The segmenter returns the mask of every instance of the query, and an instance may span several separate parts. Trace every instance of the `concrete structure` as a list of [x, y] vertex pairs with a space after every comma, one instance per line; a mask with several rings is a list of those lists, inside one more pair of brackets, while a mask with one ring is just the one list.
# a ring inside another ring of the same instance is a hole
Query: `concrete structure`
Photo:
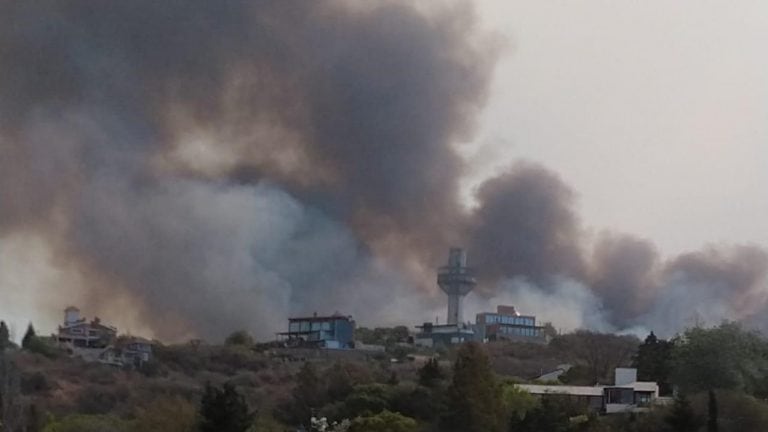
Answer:
[[416, 327], [420, 330], [414, 337], [414, 344], [429, 347], [444, 347], [453, 344], [457, 344], [469, 341], [475, 340], [475, 334], [474, 330], [470, 325], [462, 323], [456, 324], [437, 325], [430, 323], [425, 323], [421, 326]]
[[644, 411], [659, 398], [659, 388], [656, 382], [639, 382], [636, 378], [636, 369], [622, 368], [617, 368], [615, 372], [615, 382], [613, 386], [577, 386], [555, 385], [537, 385], [521, 384], [519, 387], [535, 395], [542, 397], [558, 396], [571, 398], [586, 405], [591, 410], [606, 414], [626, 412], [640, 412]]
[[115, 344], [115, 349], [121, 361], [124, 365], [132, 365], [136, 367], [140, 367], [153, 359], [153, 349], [154, 343], [148, 339], [132, 336], [126, 336], [124, 337], [120, 337]]
[[536, 326], [536, 317], [531, 315], [520, 315], [513, 306], [503, 306], [501, 305], [497, 307], [497, 312], [484, 312], [476, 315], [476, 330], [478, 339], [483, 341], [504, 340], [544, 343], [546, 342], [546, 338], [543, 333], [543, 327]]
[[104, 324], [98, 317], [89, 322], [85, 318], [81, 318], [79, 309], [73, 306], [70, 306], [65, 309], [64, 323], [58, 327], [57, 333], [55, 336], [57, 343], [61, 346], [76, 348], [104, 348], [110, 345], [116, 337], [118, 331], [115, 327]]
[[448, 265], [438, 269], [437, 282], [439, 286], [448, 296], [448, 306], [447, 325], [455, 325], [463, 322], [462, 309], [462, 301], [464, 296], [474, 289], [476, 281], [473, 271], [467, 267], [467, 256], [465, 250], [458, 248], [450, 248], [449, 255]]
[[143, 338], [131, 336], [123, 336], [117, 337], [117, 328], [105, 324], [97, 317], [90, 322], [80, 316], [80, 310], [72, 305], [65, 309], [63, 325], [59, 326], [58, 331], [54, 338], [60, 347], [67, 349], [73, 356], [79, 357], [88, 362], [96, 362], [121, 367], [139, 367], [152, 360], [154, 342]]
[[315, 315], [311, 317], [289, 318], [288, 332], [278, 333], [278, 338], [286, 341], [289, 346], [295, 346], [314, 347], [334, 349], [345, 349], [354, 348], [354, 335], [355, 323], [350, 316], [344, 316], [337, 313], [330, 316], [319, 316]]

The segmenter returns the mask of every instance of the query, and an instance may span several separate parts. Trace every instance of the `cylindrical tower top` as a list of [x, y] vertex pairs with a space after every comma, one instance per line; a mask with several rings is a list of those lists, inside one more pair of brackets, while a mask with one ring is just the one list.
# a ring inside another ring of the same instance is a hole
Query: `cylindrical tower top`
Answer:
[[466, 267], [467, 259], [467, 255], [465, 250], [461, 248], [451, 248], [449, 252], [449, 256], [448, 267]]

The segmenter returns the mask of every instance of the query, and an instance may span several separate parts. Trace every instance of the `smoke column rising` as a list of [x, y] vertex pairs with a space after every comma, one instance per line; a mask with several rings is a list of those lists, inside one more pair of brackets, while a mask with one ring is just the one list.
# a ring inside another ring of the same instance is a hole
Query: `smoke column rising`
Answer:
[[[457, 191], [466, 163], [453, 146], [471, 138], [475, 117], [482, 110], [501, 42], [477, 27], [470, 3], [460, 2], [417, 8], [405, 2], [281, 1], [27, 1], [0, 0], [0, 273], [0, 289], [6, 300], [0, 313], [20, 308], [40, 314], [48, 324], [65, 302], [76, 302], [123, 325], [171, 341], [193, 336], [216, 338], [243, 327], [264, 338], [281, 329], [287, 314], [338, 311], [365, 318], [368, 324], [412, 323], [431, 318], [444, 305], [432, 275], [449, 245], [464, 244], [484, 279], [476, 303], [508, 300], [525, 305], [561, 301], [574, 311], [566, 326], [619, 329], [654, 322], [673, 332], [685, 321], [673, 312], [684, 301], [694, 301], [709, 319], [757, 317], [765, 302], [766, 253], [757, 247], [718, 248], [663, 261], [649, 241], [613, 233], [591, 242], [573, 207], [577, 194], [555, 174], [538, 165], [521, 162], [478, 187], [476, 208], [466, 209]], [[18, 268], [23, 256], [36, 261]]]

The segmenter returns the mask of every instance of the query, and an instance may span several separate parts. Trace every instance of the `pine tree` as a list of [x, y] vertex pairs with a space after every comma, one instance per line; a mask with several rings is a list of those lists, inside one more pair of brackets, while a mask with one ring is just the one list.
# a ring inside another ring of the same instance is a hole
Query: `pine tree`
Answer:
[[4, 321], [0, 321], [0, 350], [4, 350], [10, 346], [10, 335], [8, 327]]
[[430, 358], [418, 371], [418, 378], [419, 384], [427, 387], [431, 387], [444, 378], [444, 374], [440, 367], [437, 358]]
[[200, 415], [201, 419], [200, 428], [200, 432], [244, 432], [250, 428], [253, 424], [254, 416], [249, 410], [248, 406], [243, 396], [237, 392], [234, 386], [230, 383], [226, 383], [222, 388], [215, 387], [207, 383], [201, 402]]
[[501, 392], [490, 366], [490, 361], [479, 344], [471, 342], [463, 345], [459, 348], [454, 366], [453, 380], [448, 390], [448, 411], [443, 420], [443, 430], [462, 432], [498, 432], [503, 429], [504, 419]]
[[715, 392], [710, 389], [708, 393], [708, 413], [707, 432], [718, 432], [718, 407]]
[[656, 381], [659, 385], [661, 394], [671, 394], [671, 386], [669, 383], [669, 376], [671, 372], [672, 364], [671, 360], [673, 344], [669, 341], [657, 338], [655, 334], [651, 332], [640, 346], [634, 359], [633, 366], [637, 368], [638, 379], [642, 381]]
[[36, 337], [36, 333], [32, 323], [29, 323], [28, 327], [24, 336], [22, 340], [22, 348], [27, 349], [29, 349]]

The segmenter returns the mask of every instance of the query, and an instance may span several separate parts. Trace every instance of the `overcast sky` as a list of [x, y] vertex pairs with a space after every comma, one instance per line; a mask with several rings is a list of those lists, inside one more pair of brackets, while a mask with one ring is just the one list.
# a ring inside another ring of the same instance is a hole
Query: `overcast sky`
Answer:
[[750, 242], [768, 246], [768, 10], [768, 1], [553, 1], [484, 0], [478, 3], [483, 25], [504, 34], [509, 44], [497, 68], [491, 95], [475, 144], [476, 180], [518, 157], [538, 161], [559, 173], [578, 193], [580, 214], [589, 228], [624, 231], [654, 240], [667, 256], [714, 242]]

